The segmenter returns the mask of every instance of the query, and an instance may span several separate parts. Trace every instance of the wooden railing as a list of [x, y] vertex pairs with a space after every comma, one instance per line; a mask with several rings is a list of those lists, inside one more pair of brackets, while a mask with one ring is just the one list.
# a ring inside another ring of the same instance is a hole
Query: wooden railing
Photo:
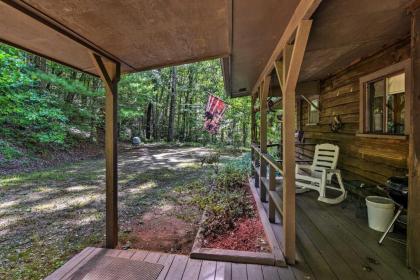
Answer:
[[[268, 214], [270, 222], [275, 222], [275, 211], [278, 211], [280, 215], [283, 215], [283, 205], [282, 200], [280, 195], [280, 191], [276, 190], [276, 172], [279, 172], [283, 177], [282, 165], [273, 157], [267, 153], [262, 153], [258, 145], [252, 143], [251, 147], [252, 155], [252, 163], [253, 173], [255, 180], [255, 186], [260, 189], [260, 197], [263, 202], [267, 202], [267, 193], [268, 195], [269, 212]], [[264, 168], [268, 168], [268, 173], [261, 170]], [[256, 163], [258, 159], [259, 163], [259, 167]]]
[[[284, 211], [283, 206], [282, 198], [280, 195], [280, 190], [276, 189], [277, 184], [276, 177], [276, 171], [283, 177], [282, 160], [278, 160], [269, 154], [261, 152], [259, 145], [255, 144], [251, 144], [252, 172], [253, 176], [255, 179], [255, 186], [260, 189], [260, 197], [263, 202], [267, 202], [267, 195], [268, 193], [269, 217], [270, 222], [275, 222], [275, 210], [282, 216]], [[296, 159], [295, 163], [311, 163], [313, 160], [300, 160]], [[313, 146], [317, 144], [303, 143], [295, 143], [296, 146], [306, 146], [304, 145]], [[267, 147], [281, 146], [281, 144], [269, 144]], [[268, 169], [268, 171], [262, 172], [262, 168]]]
[[[305, 0], [300, 2], [268, 61], [252, 89], [251, 94], [251, 138], [253, 143], [259, 143], [260, 147], [252, 145], [253, 174], [257, 180], [255, 185], [260, 187], [260, 198], [265, 202], [268, 192], [269, 200], [269, 215], [270, 221], [274, 221], [276, 208], [282, 216], [283, 250], [286, 260], [290, 264], [294, 264], [296, 257], [296, 236], [295, 173], [295, 116], [296, 87], [312, 23], [310, 18], [320, 3], [320, 0]], [[267, 153], [267, 116], [268, 110], [267, 106], [273, 69], [281, 90], [282, 112], [281, 143], [288, 149], [283, 149], [283, 161], [279, 163]], [[275, 175], [276, 171], [283, 175], [282, 186], [283, 202], [280, 197], [280, 192], [276, 191], [276, 180]], [[256, 125], [257, 120], [255, 106], [259, 97], [259, 130]], [[260, 163], [259, 167], [255, 164], [257, 156]]]

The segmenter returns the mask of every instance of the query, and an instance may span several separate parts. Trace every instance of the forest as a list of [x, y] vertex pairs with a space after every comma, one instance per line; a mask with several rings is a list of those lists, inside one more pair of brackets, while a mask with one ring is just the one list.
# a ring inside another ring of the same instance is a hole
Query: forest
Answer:
[[[49, 154], [55, 151], [69, 150], [84, 143], [102, 144], [104, 136], [104, 90], [99, 78], [9, 46], [2, 44], [0, 50], [0, 160], [3, 164], [27, 154], [33, 156]], [[221, 68], [219, 59], [125, 75], [119, 84], [119, 117], [118, 121], [119, 141], [128, 141], [135, 136], [139, 136], [143, 142], [174, 142], [222, 145], [245, 146], [249, 140], [249, 99], [229, 99], [225, 94]], [[204, 112], [209, 93], [215, 95], [225, 100], [228, 106], [218, 134], [213, 135], [203, 130]]]

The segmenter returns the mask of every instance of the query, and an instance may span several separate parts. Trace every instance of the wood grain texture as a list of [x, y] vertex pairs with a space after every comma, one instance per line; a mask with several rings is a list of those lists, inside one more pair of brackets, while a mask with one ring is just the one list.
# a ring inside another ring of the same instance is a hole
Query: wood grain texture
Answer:
[[[283, 175], [284, 179], [283, 184], [283, 213], [284, 235], [284, 254], [287, 261], [292, 264], [295, 262], [296, 249], [295, 214], [295, 133], [296, 114], [295, 113], [295, 91], [297, 82], [312, 24], [312, 20], [302, 20], [298, 27], [293, 49], [291, 53], [286, 49], [283, 55], [283, 74], [284, 90], [282, 98], [283, 106]], [[290, 65], [286, 62], [289, 60], [288, 56], [290, 56]]]
[[182, 279], [188, 280], [189, 279], [193, 280], [194, 279], [198, 279], [199, 275], [200, 275], [200, 271], [202, 263], [202, 261], [200, 260], [193, 259], [189, 259], [186, 266]]
[[165, 280], [181, 280], [188, 260], [188, 257], [183, 255], [176, 255], [168, 272], [166, 276]]
[[246, 265], [247, 275], [248, 279], [261, 280], [263, 280], [263, 275], [262, 268], [260, 265], [256, 265], [248, 264]]
[[[299, 125], [304, 132], [305, 143], [322, 143], [329, 142], [340, 146], [340, 156], [338, 166], [343, 172], [344, 180], [360, 180], [372, 183], [384, 184], [387, 178], [391, 176], [401, 176], [407, 174], [408, 144], [408, 139], [393, 139], [381, 137], [369, 138], [357, 136], [360, 130], [359, 121], [359, 112], [363, 111], [360, 100], [359, 82], [361, 78], [396, 64], [401, 61], [406, 61], [410, 56], [409, 40], [403, 39], [392, 45], [379, 51], [375, 54], [360, 61], [321, 82], [320, 105], [321, 109], [320, 116], [320, 121], [318, 125], [307, 125], [309, 107], [306, 102], [302, 102], [301, 117]], [[335, 116], [339, 116], [344, 126], [337, 132], [332, 132], [330, 128], [331, 119]], [[311, 158], [313, 154], [313, 148], [309, 147], [297, 148], [298, 155], [304, 158]]]
[[416, 9], [413, 13], [412, 20], [412, 35], [411, 52], [413, 56], [412, 60], [413, 78], [412, 90], [413, 94], [411, 109], [412, 114], [410, 118], [412, 124], [410, 136], [410, 140], [409, 169], [410, 173], [409, 180], [409, 194], [408, 217], [409, 228], [407, 233], [408, 237], [408, 263], [420, 273], [420, 247], [419, 249], [420, 238], [419, 234], [420, 230], [420, 163], [419, 165], [420, 154], [420, 85], [420, 10]]
[[117, 123], [118, 113], [118, 83], [120, 79], [120, 73], [121, 65], [105, 59], [92, 52], [92, 60], [105, 86], [105, 138], [106, 180], [106, 248], [115, 248], [118, 243], [118, 157], [118, 150], [117, 145], [118, 127]]
[[200, 272], [198, 280], [212, 280], [215, 278], [216, 270], [216, 262], [214, 261], [203, 261], [202, 263]]
[[[415, 279], [415, 275], [406, 267], [404, 245], [388, 240], [384, 246], [378, 246], [377, 242], [379, 235], [367, 227], [367, 219], [356, 218], [357, 205], [353, 204], [337, 205], [327, 205], [316, 201], [317, 194], [310, 192], [297, 196], [297, 228], [297, 260], [296, 264], [287, 268], [276, 268], [281, 279], [393, 279]], [[280, 219], [276, 212], [276, 222], [271, 224], [278, 240], [282, 240]], [[268, 204], [263, 202], [264, 208], [268, 213]], [[282, 185], [278, 185], [279, 190]]]
[[246, 264], [244, 264], [232, 263], [232, 280], [241, 280], [248, 279], [247, 276], [247, 270]]

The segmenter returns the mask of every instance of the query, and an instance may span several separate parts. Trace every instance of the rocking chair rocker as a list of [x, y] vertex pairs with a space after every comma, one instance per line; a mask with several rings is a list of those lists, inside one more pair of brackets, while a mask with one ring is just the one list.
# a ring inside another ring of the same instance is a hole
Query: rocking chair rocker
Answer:
[[[303, 193], [311, 190], [315, 190], [319, 192], [318, 200], [330, 204], [337, 204], [342, 202], [346, 198], [347, 194], [343, 184], [340, 170], [336, 169], [339, 152], [339, 147], [331, 144], [318, 144], [315, 148], [315, 154], [312, 165], [296, 165], [296, 186], [297, 188], [296, 193]], [[326, 189], [332, 189], [341, 193], [337, 198], [326, 198]], [[335, 174], [339, 187], [332, 186], [332, 178]]]

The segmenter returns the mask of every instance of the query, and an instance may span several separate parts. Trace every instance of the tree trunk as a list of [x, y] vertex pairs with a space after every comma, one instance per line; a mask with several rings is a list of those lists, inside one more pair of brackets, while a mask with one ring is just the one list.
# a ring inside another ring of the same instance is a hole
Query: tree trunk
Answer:
[[243, 119], [242, 124], [242, 143], [243, 147], [246, 147], [247, 131], [247, 126], [245, 121]]
[[172, 85], [171, 86], [170, 107], [168, 123], [168, 134], [167, 141], [170, 142], [174, 140], [174, 129], [175, 119], [176, 99], [176, 88], [177, 78], [176, 67], [172, 67], [171, 76], [171, 81]]
[[149, 102], [147, 111], [146, 126], [146, 139], [149, 140], [150, 140], [151, 136], [151, 125], [152, 111], [153, 107], [152, 102]]

